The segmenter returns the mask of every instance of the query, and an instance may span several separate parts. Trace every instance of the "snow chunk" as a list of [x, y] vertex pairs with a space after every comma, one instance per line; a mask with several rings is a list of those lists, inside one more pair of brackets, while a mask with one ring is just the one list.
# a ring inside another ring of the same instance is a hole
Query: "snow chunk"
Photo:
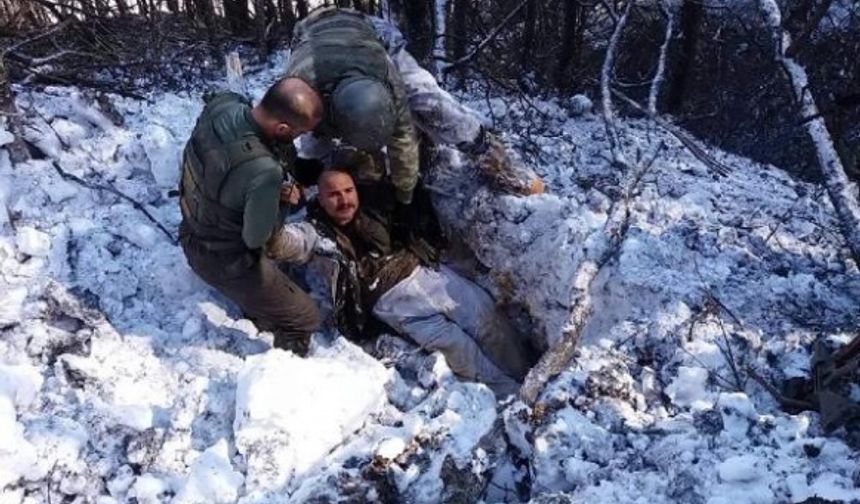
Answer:
[[180, 157], [180, 152], [177, 148], [177, 140], [165, 127], [158, 125], [148, 125], [141, 138], [141, 143], [149, 161], [151, 173], [159, 187], [166, 188], [175, 188], [178, 184]]
[[726, 482], [749, 482], [758, 479], [761, 475], [759, 458], [753, 455], [742, 455], [729, 458], [718, 465], [718, 473], [721, 479]]
[[724, 428], [727, 433], [731, 438], [738, 439], [744, 438], [747, 434], [750, 424], [757, 419], [758, 415], [752, 403], [747, 395], [743, 393], [722, 393], [719, 397], [718, 403], [720, 407]]
[[592, 112], [593, 108], [593, 101], [583, 94], [576, 94], [570, 98], [566, 105], [567, 110], [569, 117], [575, 117], [584, 115]]
[[21, 322], [21, 315], [28, 292], [26, 287], [19, 287], [12, 289], [3, 288], [7, 290], [3, 293], [3, 300], [0, 304], [0, 325], [8, 325]]
[[220, 439], [217, 443], [209, 448], [198, 457], [191, 468], [191, 474], [177, 495], [173, 502], [179, 504], [227, 504], [235, 502], [244, 479], [242, 475], [234, 470], [229, 459], [228, 446], [225, 439]]
[[305, 360], [282, 350], [274, 350], [248, 359], [237, 380], [236, 413], [234, 428], [237, 449], [246, 459], [249, 490], [274, 490], [290, 483], [294, 477], [303, 475], [323, 461], [327, 453], [363, 424], [371, 413], [379, 410], [386, 401], [385, 386], [389, 373], [381, 364], [356, 347], [340, 339], [330, 348], [318, 352]]
[[0, 132], [0, 146], [6, 145], [14, 141], [14, 137], [11, 132], [3, 128]]
[[406, 449], [406, 442], [401, 438], [388, 438], [380, 442], [376, 449], [375, 454], [376, 456], [386, 460], [392, 460]]
[[44, 380], [38, 370], [30, 366], [14, 366], [0, 365], [0, 489], [23, 478], [32, 480], [41, 477], [38, 471], [36, 450], [24, 436], [24, 427], [17, 420], [17, 409], [27, 408], [34, 400]]
[[681, 407], [689, 407], [695, 410], [709, 409], [712, 404], [711, 395], [706, 389], [708, 376], [708, 372], [705, 368], [680, 366], [678, 370], [678, 375], [666, 389], [667, 394], [673, 403]]
[[18, 408], [24, 408], [30, 405], [35, 399], [37, 394], [43, 383], [43, 377], [36, 368], [28, 365], [13, 366], [5, 365], [0, 365], [0, 395], [6, 395]]
[[27, 226], [23, 226], [17, 229], [16, 240], [16, 245], [19, 251], [30, 256], [41, 257], [46, 257], [49, 253], [51, 244], [51, 240], [49, 235], [32, 227]]
[[151, 474], [143, 474], [136, 479], [128, 496], [135, 498], [139, 504], [157, 504], [165, 501], [162, 497], [170, 491], [170, 486], [166, 481]]

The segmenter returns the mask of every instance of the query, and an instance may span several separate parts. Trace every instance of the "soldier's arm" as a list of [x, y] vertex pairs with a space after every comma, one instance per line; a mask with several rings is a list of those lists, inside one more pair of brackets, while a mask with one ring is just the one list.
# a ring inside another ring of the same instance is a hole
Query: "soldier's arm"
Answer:
[[266, 245], [266, 255], [272, 259], [281, 262], [306, 263], [311, 259], [318, 241], [318, 235], [312, 225], [306, 222], [299, 223], [287, 223], [276, 231]]
[[419, 151], [416, 133], [408, 107], [403, 105], [399, 114], [394, 133], [387, 146], [391, 165], [391, 178], [396, 190], [395, 194], [398, 201], [405, 204], [411, 203], [412, 193], [417, 183], [419, 172]]
[[270, 159], [266, 159], [255, 166], [240, 166], [235, 169], [255, 169], [256, 173], [250, 180], [246, 189], [243, 220], [242, 238], [248, 248], [253, 250], [263, 247], [278, 223], [280, 186], [283, 178], [281, 170], [277, 163]]

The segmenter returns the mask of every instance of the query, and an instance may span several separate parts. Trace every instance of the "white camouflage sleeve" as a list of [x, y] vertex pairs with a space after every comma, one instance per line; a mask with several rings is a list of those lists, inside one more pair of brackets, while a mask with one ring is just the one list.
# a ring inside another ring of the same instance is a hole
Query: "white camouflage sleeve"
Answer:
[[273, 234], [266, 247], [266, 255], [277, 262], [306, 263], [312, 258], [319, 236], [311, 223], [301, 222], [285, 224]]

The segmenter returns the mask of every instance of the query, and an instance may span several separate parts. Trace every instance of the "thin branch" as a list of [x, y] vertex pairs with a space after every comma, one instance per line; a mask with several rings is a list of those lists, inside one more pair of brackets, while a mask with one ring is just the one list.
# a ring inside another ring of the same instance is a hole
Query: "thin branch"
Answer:
[[63, 170], [55, 160], [51, 160], [52, 165], [58, 174], [65, 180], [72, 181], [89, 189], [108, 192], [115, 195], [131, 204], [135, 209], [139, 211], [170, 239], [171, 243], [175, 245], [179, 242], [170, 231], [148, 211], [144, 205], [111, 185], [107, 184], [89, 182], [80, 177]]
[[813, 403], [797, 399], [787, 397], [782, 394], [767, 380], [762, 376], [751, 366], [747, 366], [745, 369], [748, 375], [761, 386], [784, 408], [790, 408], [804, 411], [808, 410], [817, 411], [818, 409]]
[[[139, 211], [170, 239], [174, 245], [178, 244], [178, 240], [174, 236], [164, 225], [149, 212], [143, 204], [116, 188], [109, 184], [96, 182], [90, 182], [82, 178], [63, 170], [56, 160], [51, 159], [51, 162], [56, 172], [65, 180], [74, 182], [82, 186], [93, 190], [109, 192], [130, 203], [135, 209]], [[44, 116], [35, 109], [30, 109], [35, 111], [36, 113], [49, 128], [64, 147], [68, 147], [54, 127]]]
[[472, 60], [491, 42], [495, 39], [504, 28], [527, 4], [529, 0], [522, 0], [486, 37], [469, 53], [447, 65], [440, 65], [440, 70], [444, 75], [452, 70], [465, 64]]
[[29, 44], [40, 40], [61, 31], [71, 24], [75, 20], [71, 19], [57, 24], [49, 29], [41, 32], [34, 36], [21, 41], [5, 49], [0, 57], [5, 58], [7, 54], [12, 53]]
[[792, 44], [786, 50], [786, 56], [790, 58], [794, 57], [802, 51], [822, 20], [829, 10], [833, 0], [822, 0], [817, 7], [812, 16], [797, 36]]
[[645, 108], [625, 94], [613, 88], [612, 93], [626, 103], [647, 116], [669, 133], [676, 137], [693, 155], [713, 172], [721, 176], [726, 176], [734, 170], [729, 166], [722, 163], [715, 159], [702, 149], [690, 135], [667, 120], [658, 115], [652, 114]]
[[585, 250], [585, 257], [578, 267], [574, 275], [571, 296], [570, 311], [559, 342], [541, 356], [539, 362], [528, 372], [520, 391], [520, 397], [527, 405], [534, 405], [546, 384], [563, 371], [572, 359], [580, 337], [593, 311], [594, 305], [590, 290], [595, 279], [602, 270], [619, 252], [629, 230], [631, 218], [631, 205], [630, 195], [636, 194], [636, 189], [646, 173], [650, 170], [662, 149], [662, 145], [657, 147], [654, 156], [635, 167], [623, 194], [628, 196], [613, 204], [601, 233], [603, 240], [595, 240], [596, 245]]

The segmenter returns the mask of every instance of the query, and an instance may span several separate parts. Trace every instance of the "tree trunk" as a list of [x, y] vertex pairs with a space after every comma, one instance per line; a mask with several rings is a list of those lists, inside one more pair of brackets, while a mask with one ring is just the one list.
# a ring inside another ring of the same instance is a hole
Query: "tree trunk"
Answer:
[[393, 14], [401, 21], [401, 28], [406, 39], [408, 49], [418, 62], [426, 67], [431, 55], [433, 36], [433, 21], [432, 0], [390, 0], [389, 4]]
[[223, 0], [224, 17], [230, 30], [235, 33], [243, 31], [248, 27], [249, 21], [249, 15], [248, 0]]
[[674, 74], [667, 91], [667, 101], [666, 105], [668, 113], [677, 113], [683, 105], [687, 92], [693, 81], [693, 71], [698, 50], [698, 46], [701, 34], [704, 10], [702, 3], [696, 0], [684, 0], [680, 14], [680, 25], [682, 41], [681, 53], [675, 66]]
[[522, 71], [530, 71], [533, 67], [535, 28], [537, 16], [537, 5], [536, 0], [528, 0], [525, 13], [525, 21], [523, 33], [523, 39], [520, 56], [520, 63]]
[[558, 61], [555, 72], [554, 80], [557, 87], [562, 90], [569, 90], [572, 86], [567, 72], [572, 63], [577, 68], [580, 64], [584, 27], [584, 9], [579, 0], [563, 0], [563, 16], [562, 41], [558, 55]]
[[266, 41], [267, 21], [265, 9], [265, 0], [254, 0], [254, 28], [258, 49], [262, 58], [268, 57], [268, 47]]
[[[468, 20], [471, 14], [470, 4], [470, 0], [453, 0], [453, 10], [451, 18], [451, 28], [449, 31], [450, 42], [448, 45], [452, 60], [455, 61], [465, 56], [468, 44]], [[462, 70], [454, 70], [458, 88], [463, 86], [463, 74]]]
[[309, 10], [307, 0], [296, 0], [296, 11], [300, 20], [308, 16]]
[[809, 118], [804, 125], [814, 145], [826, 188], [839, 220], [842, 233], [857, 265], [860, 265], [860, 202], [858, 202], [857, 188], [848, 178], [823, 117], [820, 113], [809, 85], [807, 72], [801, 64], [789, 55], [792, 42], [790, 34], [782, 27], [781, 12], [776, 0], [760, 0], [760, 7], [767, 26], [771, 29], [776, 49], [776, 59], [782, 66], [788, 78], [796, 101], [801, 107], [801, 117]]
[[278, 9], [281, 22], [290, 32], [292, 30], [296, 22], [296, 15], [293, 6], [292, 0], [278, 0]]
[[438, 81], [442, 76], [441, 68], [447, 55], [446, 50], [447, 20], [448, 0], [434, 0], [434, 25], [433, 60], [433, 67]]

